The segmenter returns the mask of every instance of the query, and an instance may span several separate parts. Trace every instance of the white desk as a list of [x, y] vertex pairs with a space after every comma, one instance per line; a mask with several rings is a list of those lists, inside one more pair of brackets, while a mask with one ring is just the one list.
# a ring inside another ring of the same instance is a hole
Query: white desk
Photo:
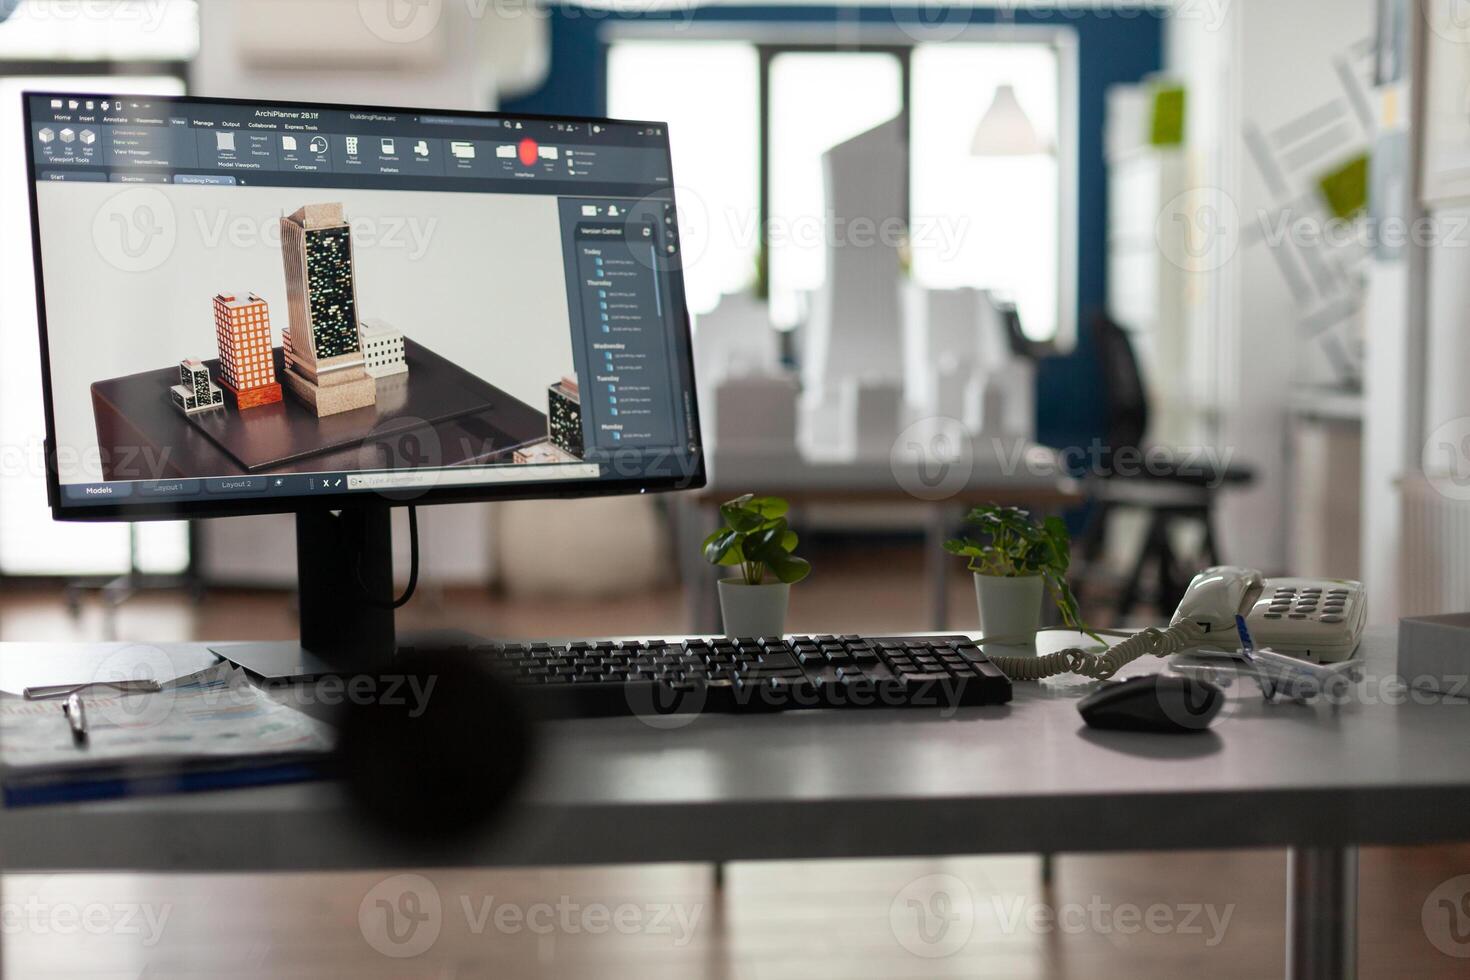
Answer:
[[[357, 830], [336, 785], [312, 784], [0, 812], [0, 864], [10, 871], [233, 871], [837, 858], [921, 855], [1277, 847], [1292, 848], [1291, 976], [1341, 979], [1353, 975], [1356, 846], [1470, 840], [1470, 715], [1466, 703], [1393, 702], [1394, 632], [1379, 628], [1365, 640], [1370, 701], [1336, 709], [1264, 703], [1249, 683], [1235, 687], [1229, 708], [1208, 735], [1170, 737], [1096, 732], [1083, 727], [1074, 704], [1086, 686], [1020, 684], [1008, 706], [960, 710], [948, 719], [925, 710], [810, 712], [748, 717], [704, 716], [675, 731], [654, 730], [633, 717], [552, 724], [538, 780], [501, 831], [453, 851], [431, 841], [391, 845]], [[1158, 660], [1133, 664], [1125, 673], [1156, 671]], [[1064, 634], [1046, 634], [1047, 646], [1063, 644]]]

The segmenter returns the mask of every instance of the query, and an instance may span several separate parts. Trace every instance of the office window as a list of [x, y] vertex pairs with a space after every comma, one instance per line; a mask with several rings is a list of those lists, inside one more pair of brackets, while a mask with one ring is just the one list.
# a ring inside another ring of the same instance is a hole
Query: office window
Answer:
[[1016, 301], [1026, 333], [1035, 340], [1049, 340], [1057, 334], [1061, 315], [1061, 254], [1058, 156], [976, 157], [970, 151], [976, 128], [1000, 85], [1012, 84], [1020, 104], [1041, 138], [1055, 149], [1059, 130], [1058, 59], [1056, 49], [1047, 44], [947, 43], [916, 45], [912, 59], [911, 198], [912, 273], [917, 282], [934, 287], [976, 286], [996, 290]]
[[825, 205], [822, 155], [832, 147], [901, 114], [904, 100], [901, 63], [892, 53], [790, 52], [775, 54], [770, 67], [770, 103], [769, 166], [770, 194], [770, 304], [773, 323], [792, 327], [806, 315], [804, 295], [824, 283], [827, 241], [844, 230], [831, 228]]
[[[7, 269], [6, 289], [0, 291], [0, 442], [5, 458], [0, 461], [0, 575], [117, 574], [129, 569], [130, 534], [127, 525], [58, 523], [50, 520], [40, 455], [44, 431], [32, 255], [19, 92], [42, 87], [62, 91], [94, 91], [99, 88], [140, 93], [183, 94], [183, 83], [174, 77], [106, 77], [48, 76], [0, 78], [0, 198], [3, 212], [16, 218], [0, 230], [0, 267]], [[181, 571], [189, 564], [186, 523], [147, 523], [137, 526], [137, 555], [141, 571], [165, 574]]]
[[[624, 41], [611, 47], [608, 66], [608, 113], [614, 117], [667, 121], [678, 195], [681, 238], [684, 248], [686, 292], [692, 314], [712, 311], [722, 295], [748, 290], [754, 281], [760, 242], [758, 222], [759, 137], [758, 106], [759, 64], [755, 48], [750, 43], [714, 41]], [[687, 84], [670, 84], [673, 79], [683, 79]]]
[[[609, 114], [671, 120], [677, 178], [709, 216], [708, 247], [687, 273], [694, 312], [707, 311], [719, 295], [748, 287], [764, 244], [768, 265], [766, 282], [772, 322], [785, 328], [800, 324], [809, 313], [807, 297], [824, 283], [827, 228], [821, 156], [833, 145], [899, 116], [910, 139], [907, 179], [911, 276], [933, 289], [974, 286], [991, 289], [1018, 304], [1026, 333], [1036, 341], [1070, 340], [1075, 318], [1075, 197], [1063, 185], [1074, 178], [1074, 145], [1062, 86], [1073, 45], [1064, 38], [921, 42], [889, 34], [856, 50], [755, 38], [614, 39], [609, 60]], [[1002, 83], [1010, 85], [1039, 135], [1055, 152], [1019, 158], [979, 157], [970, 152], [976, 128]]]

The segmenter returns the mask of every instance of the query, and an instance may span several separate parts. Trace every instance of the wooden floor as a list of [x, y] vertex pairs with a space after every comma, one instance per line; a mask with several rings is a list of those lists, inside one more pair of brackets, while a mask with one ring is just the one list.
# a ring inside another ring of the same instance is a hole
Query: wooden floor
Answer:
[[[371, 873], [292, 875], [21, 875], [4, 878], [0, 936], [6, 977], [449, 978], [864, 978], [1263, 978], [1283, 975], [1286, 856], [1278, 851], [1182, 854], [1061, 855], [1051, 887], [1043, 886], [1035, 857], [734, 864], [720, 889], [705, 865], [426, 872], [422, 880]], [[0, 639], [22, 639], [186, 639], [285, 638], [296, 632], [287, 597], [268, 594], [213, 594], [197, 607], [175, 594], [139, 597], [120, 609], [111, 628], [93, 600], [73, 619], [56, 589], [11, 589], [0, 597]], [[1431, 943], [1420, 920], [1426, 901], [1440, 882], [1470, 872], [1470, 847], [1366, 850], [1362, 856], [1360, 926], [1361, 977], [1445, 978], [1470, 976], [1470, 960], [1450, 958]], [[661, 633], [682, 631], [682, 604], [676, 590], [606, 602], [508, 601], [477, 593], [429, 591], [400, 613], [406, 625], [451, 625], [502, 635]], [[919, 556], [901, 551], [822, 554], [818, 573], [793, 594], [791, 628], [805, 631], [925, 629]], [[972, 625], [975, 610], [967, 581], [955, 582], [952, 629]], [[380, 900], [396, 911], [392, 941]], [[419, 948], [419, 956], [398, 959], [382, 953]]]

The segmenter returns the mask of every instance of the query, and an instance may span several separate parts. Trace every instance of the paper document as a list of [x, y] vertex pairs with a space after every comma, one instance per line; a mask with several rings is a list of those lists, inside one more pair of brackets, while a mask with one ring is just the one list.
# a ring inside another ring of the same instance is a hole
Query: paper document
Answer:
[[326, 755], [334, 744], [330, 727], [288, 706], [278, 704], [249, 682], [242, 671], [225, 661], [214, 666], [167, 683], [156, 693], [118, 693], [101, 687], [83, 691], [87, 732], [85, 742], [76, 741], [62, 707], [65, 699], [27, 700], [11, 695], [0, 695], [0, 760], [8, 784], [15, 776], [32, 772], [65, 773], [95, 768], [116, 769], [131, 776], [147, 770], [163, 771], [194, 766], [216, 769], [235, 760], [255, 766], [268, 757], [288, 758]]

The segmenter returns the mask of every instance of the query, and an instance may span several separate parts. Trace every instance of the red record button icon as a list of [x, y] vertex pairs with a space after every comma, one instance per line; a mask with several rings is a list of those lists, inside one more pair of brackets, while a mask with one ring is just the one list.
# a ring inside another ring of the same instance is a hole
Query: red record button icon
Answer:
[[518, 145], [518, 157], [521, 164], [525, 166], [532, 166], [536, 161], [539, 154], [539, 149], [536, 141], [528, 137], [521, 140]]

